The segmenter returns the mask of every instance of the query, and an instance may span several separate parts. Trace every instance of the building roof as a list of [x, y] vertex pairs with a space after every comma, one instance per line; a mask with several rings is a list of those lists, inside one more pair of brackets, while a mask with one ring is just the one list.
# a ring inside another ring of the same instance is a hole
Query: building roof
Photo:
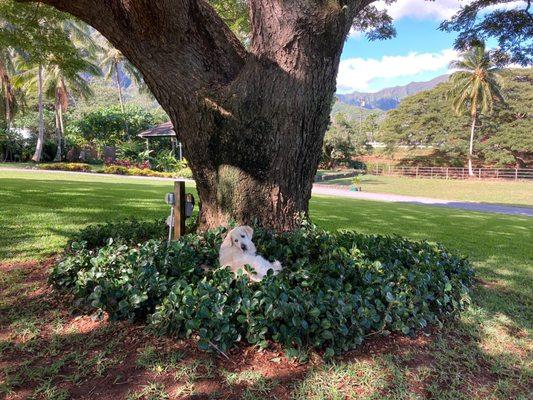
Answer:
[[147, 130], [140, 132], [137, 136], [142, 138], [159, 137], [173, 137], [177, 136], [172, 123], [173, 122], [169, 121], [164, 123], [159, 124]]

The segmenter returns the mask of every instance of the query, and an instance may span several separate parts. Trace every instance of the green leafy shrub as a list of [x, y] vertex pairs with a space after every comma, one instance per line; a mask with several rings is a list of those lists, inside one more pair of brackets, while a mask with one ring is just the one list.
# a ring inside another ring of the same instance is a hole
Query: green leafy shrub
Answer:
[[121, 144], [124, 140], [133, 137], [141, 131], [147, 129], [156, 123], [156, 117], [150, 112], [139, 106], [126, 105], [124, 112], [119, 106], [107, 107], [102, 107], [83, 114], [82, 116], [73, 122], [80, 135], [86, 140], [108, 145], [112, 146]]
[[92, 170], [90, 165], [82, 163], [68, 163], [56, 162], [58, 163], [42, 164], [38, 165], [39, 169], [48, 170], [57, 170], [70, 171], [87, 172], [91, 172]]
[[215, 346], [224, 351], [242, 340], [264, 347], [271, 340], [282, 344], [290, 355], [297, 355], [310, 348], [324, 349], [326, 358], [356, 347], [369, 335], [395, 332], [409, 334], [428, 325], [441, 325], [448, 319], [458, 314], [468, 303], [468, 291], [473, 272], [467, 260], [451, 253], [440, 245], [426, 242], [413, 242], [397, 237], [366, 235], [350, 232], [331, 233], [307, 225], [298, 230], [280, 235], [256, 228], [254, 239], [259, 253], [270, 259], [279, 259], [285, 269], [277, 276], [269, 275], [259, 283], [253, 283], [243, 274], [233, 275], [228, 269], [218, 266], [218, 251], [223, 235], [223, 228], [200, 235], [190, 234], [175, 242], [167, 249], [163, 241], [151, 240], [136, 246], [120, 241], [110, 242], [101, 248], [91, 249], [86, 241], [72, 244], [72, 253], [54, 268], [50, 278], [55, 285], [69, 290], [80, 300], [107, 311], [115, 318], [146, 319], [157, 332], [186, 337], [197, 336], [199, 348], [208, 349]]
[[109, 174], [128, 175], [128, 168], [123, 166], [113, 165], [106, 165], [103, 170], [103, 173]]
[[104, 167], [103, 173], [110, 174], [128, 175], [137, 176], [161, 177], [168, 178], [192, 178], [192, 172], [189, 168], [185, 168], [178, 170], [175, 172], [160, 172], [145, 168], [129, 168], [124, 166], [116, 165], [108, 165]]
[[86, 249], [92, 249], [106, 245], [109, 239], [126, 243], [126, 244], [135, 245], [150, 239], [164, 239], [166, 236], [166, 226], [164, 220], [146, 221], [139, 221], [133, 218], [111, 223], [89, 225], [77, 233], [70, 241], [70, 243], [83, 242]]
[[173, 174], [177, 177], [187, 178], [191, 178], [193, 177], [191, 169], [187, 167], [179, 169]]

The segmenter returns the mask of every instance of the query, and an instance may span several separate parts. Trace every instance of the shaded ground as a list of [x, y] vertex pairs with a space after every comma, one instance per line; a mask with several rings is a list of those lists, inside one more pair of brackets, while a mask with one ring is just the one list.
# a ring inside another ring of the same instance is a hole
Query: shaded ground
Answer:
[[[477, 305], [463, 318], [444, 329], [422, 332], [415, 338], [399, 337], [371, 338], [361, 348], [325, 365], [317, 354], [311, 354], [309, 363], [302, 365], [287, 360], [277, 346], [261, 352], [250, 346], [243, 346], [228, 353], [229, 360], [218, 354], [198, 352], [194, 340], [181, 340], [151, 335], [143, 326], [80, 314], [70, 307], [70, 299], [51, 290], [46, 284], [47, 270], [54, 261], [0, 264], [0, 399], [217, 399], [427, 399], [527, 399], [533, 388], [531, 370], [531, 341], [527, 340], [527, 330], [510, 320], [493, 333], [483, 327], [486, 317]], [[485, 291], [498, 290], [498, 281], [482, 281], [478, 286], [476, 298]]]

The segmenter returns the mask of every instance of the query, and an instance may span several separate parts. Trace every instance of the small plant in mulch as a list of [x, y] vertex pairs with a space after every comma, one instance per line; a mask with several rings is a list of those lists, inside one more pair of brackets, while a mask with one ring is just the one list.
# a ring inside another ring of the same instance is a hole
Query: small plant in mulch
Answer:
[[[183, 337], [196, 337], [200, 349], [224, 352], [243, 341], [264, 348], [272, 341], [282, 344], [288, 356], [298, 357], [310, 349], [323, 350], [326, 358], [353, 349], [371, 335], [387, 335], [393, 332], [409, 335], [429, 325], [442, 326], [458, 315], [468, 304], [473, 272], [469, 262], [440, 245], [423, 241], [416, 242], [397, 237], [361, 234], [352, 231], [328, 232], [306, 223], [299, 230], [279, 235], [264, 229], [255, 229], [254, 241], [259, 253], [280, 261], [285, 268], [277, 277], [270, 274], [259, 283], [252, 282], [243, 274], [233, 275], [228, 269], [218, 266], [218, 250], [226, 229], [221, 228], [201, 234], [189, 234], [169, 246], [160, 238], [147, 240], [146, 235], [140, 234], [144, 241], [132, 240], [120, 226], [101, 227], [86, 233], [85, 240], [74, 242], [64, 259], [53, 268], [50, 279], [55, 286], [72, 293], [78, 303], [108, 312], [112, 318], [145, 321], [157, 332]], [[103, 243], [95, 238], [103, 231], [101, 238], [112, 237]]]

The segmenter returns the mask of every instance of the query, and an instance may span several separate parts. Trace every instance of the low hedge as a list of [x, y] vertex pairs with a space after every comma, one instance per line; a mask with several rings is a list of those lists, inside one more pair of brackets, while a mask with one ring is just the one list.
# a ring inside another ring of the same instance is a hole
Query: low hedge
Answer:
[[325, 349], [324, 356], [329, 357], [356, 347], [369, 335], [396, 333], [410, 334], [429, 325], [441, 325], [464, 309], [469, 301], [468, 294], [473, 272], [467, 260], [450, 252], [438, 244], [411, 241], [398, 237], [365, 235], [349, 231], [332, 233], [307, 225], [293, 232], [276, 235], [266, 230], [256, 229], [254, 239], [259, 253], [282, 262], [284, 269], [278, 276], [269, 275], [259, 283], [253, 283], [243, 274], [233, 275], [229, 270], [218, 265], [218, 251], [224, 232], [222, 228], [201, 235], [190, 234], [175, 242], [168, 249], [164, 241], [155, 239], [136, 245], [120, 240], [111, 241], [96, 249], [87, 241], [72, 243], [72, 253], [52, 269], [51, 280], [53, 284], [74, 294], [78, 302], [109, 312], [112, 317], [146, 321], [158, 332], [184, 337], [196, 336], [201, 349], [217, 348], [224, 351], [242, 341], [266, 347], [269, 340], [281, 343], [289, 356], [302, 355], [308, 348]]
[[110, 174], [126, 175], [141, 176], [160, 177], [171, 178], [192, 178], [192, 172], [189, 168], [185, 168], [178, 170], [175, 172], [160, 172], [145, 168], [129, 168], [124, 166], [118, 165], [108, 165], [104, 167], [103, 173]]
[[165, 239], [168, 227], [165, 224], [165, 220], [145, 221], [139, 221], [133, 218], [121, 220], [122, 221], [99, 224], [88, 225], [73, 236], [69, 243], [69, 246], [77, 242], [84, 242], [87, 249], [93, 249], [105, 246], [109, 239], [126, 243], [130, 245], [135, 245], [150, 239]]
[[80, 163], [68, 163], [56, 162], [58, 163], [40, 164], [38, 166], [39, 169], [48, 170], [58, 170], [69, 171], [88, 172], [92, 171], [90, 164]]

